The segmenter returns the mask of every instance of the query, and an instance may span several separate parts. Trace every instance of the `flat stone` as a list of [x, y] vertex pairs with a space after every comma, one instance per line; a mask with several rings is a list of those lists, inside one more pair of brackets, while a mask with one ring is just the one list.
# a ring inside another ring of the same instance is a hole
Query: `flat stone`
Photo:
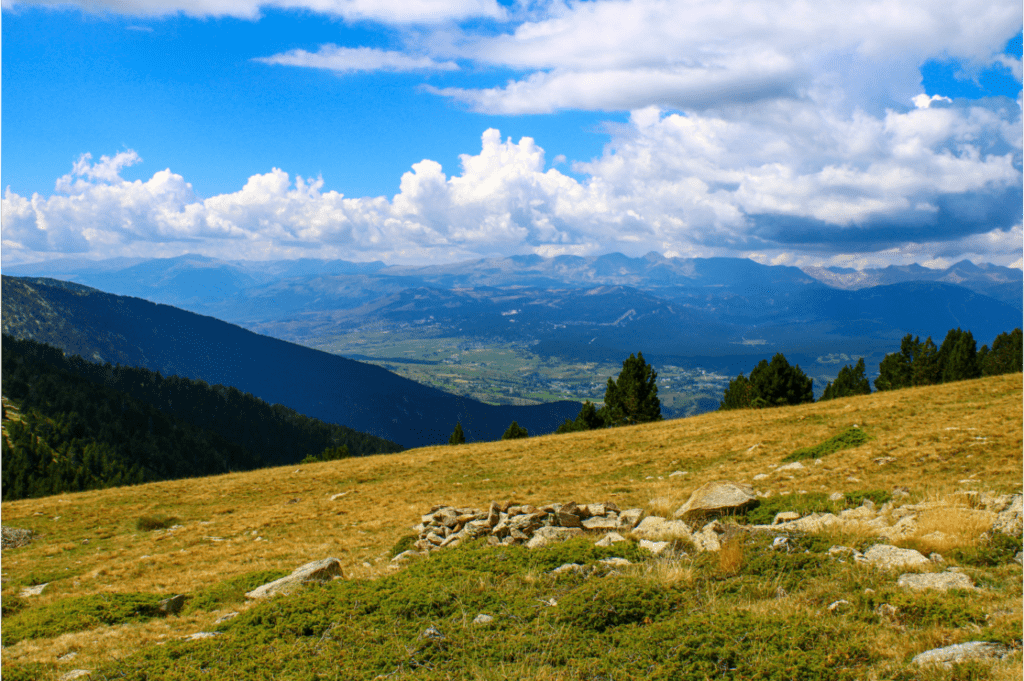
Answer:
[[639, 548], [647, 550], [656, 555], [660, 555], [667, 549], [671, 542], [663, 541], [658, 542], [645, 539], [641, 539], [638, 544]]
[[584, 566], [576, 563], [566, 563], [552, 570], [550, 574], [555, 575], [561, 575], [571, 573], [578, 573], [584, 571]]
[[640, 521], [643, 514], [643, 510], [634, 508], [621, 511], [618, 516], [619, 529], [622, 530], [629, 531], [635, 528]]
[[694, 491], [688, 501], [674, 513], [674, 518], [688, 520], [694, 520], [715, 514], [740, 512], [756, 503], [756, 499], [753, 489], [748, 486], [725, 481], [719, 481], [706, 484]]
[[619, 527], [618, 518], [608, 518], [601, 516], [594, 516], [582, 521], [583, 527], [589, 530], [612, 531], [617, 530]]
[[610, 557], [603, 559], [599, 560], [598, 563], [608, 566], [613, 567], [626, 567], [633, 564], [628, 560], [620, 557]]
[[633, 530], [633, 534], [639, 537], [656, 540], [661, 539], [682, 538], [691, 539], [692, 533], [689, 527], [683, 520], [669, 520], [656, 516], [648, 516]]
[[184, 636], [184, 640], [189, 641], [201, 640], [206, 639], [212, 638], [220, 635], [220, 632], [198, 632], [185, 637]]
[[797, 520], [800, 518], [800, 514], [792, 511], [784, 511], [776, 514], [771, 525], [776, 525], [785, 522]]
[[829, 500], [835, 502], [841, 502], [845, 501], [845, 496], [839, 492], [835, 492], [829, 495]]
[[629, 541], [616, 532], [608, 532], [602, 539], [595, 543], [595, 545], [605, 547], [610, 546], [616, 543]]
[[494, 617], [490, 615], [481, 613], [476, 616], [472, 622], [475, 625], [481, 625], [485, 626], [490, 624], [494, 621]]
[[326, 582], [336, 577], [343, 577], [340, 560], [332, 557], [308, 563], [298, 568], [287, 576], [261, 586], [245, 594], [246, 598], [255, 599], [263, 598], [280, 593], [287, 593], [302, 584], [313, 582]]
[[946, 572], [942, 573], [928, 573], [916, 574], [910, 573], [901, 575], [896, 583], [898, 587], [914, 590], [921, 590], [934, 589], [944, 591], [952, 589], [963, 589], [974, 590], [975, 586], [970, 578], [965, 574], [957, 572]]
[[794, 462], [780, 466], [775, 469], [775, 473], [778, 473], [788, 471], [801, 470], [806, 467], [800, 462], [798, 461]]
[[1000, 659], [1012, 652], [1009, 648], [999, 643], [975, 641], [930, 650], [919, 654], [912, 659], [912, 663], [922, 666], [938, 664], [948, 668], [954, 664], [970, 660], [991, 660]]
[[797, 520], [781, 523], [775, 528], [790, 531], [809, 533], [817, 532], [828, 528], [841, 522], [839, 518], [833, 514], [829, 513], [821, 514], [813, 513]]
[[871, 547], [864, 555], [866, 561], [880, 568], [892, 569], [931, 564], [929, 560], [918, 551], [911, 549], [901, 549], [891, 545], [879, 544]]
[[573, 528], [549, 526], [537, 529], [530, 540], [525, 544], [529, 548], [539, 548], [555, 542], [563, 541], [583, 534], [583, 530], [579, 528]]
[[44, 583], [37, 585], [24, 587], [19, 591], [19, 596], [23, 598], [41, 595], [50, 583]]
[[90, 677], [92, 673], [91, 670], [75, 669], [67, 672], [59, 677], [59, 681], [73, 681], [77, 679]]
[[214, 622], [215, 624], [219, 624], [230, 620], [238, 616], [241, 613], [235, 612], [229, 612], [217, 618]]

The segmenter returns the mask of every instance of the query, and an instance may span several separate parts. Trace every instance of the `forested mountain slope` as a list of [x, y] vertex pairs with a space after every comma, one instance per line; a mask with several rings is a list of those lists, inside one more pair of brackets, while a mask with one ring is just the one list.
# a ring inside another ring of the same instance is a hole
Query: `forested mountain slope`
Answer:
[[270, 403], [279, 403], [309, 416], [371, 434], [409, 447], [445, 442], [457, 421], [461, 421], [468, 441], [497, 440], [514, 419], [533, 434], [553, 432], [566, 418], [574, 418], [580, 404], [566, 401], [536, 406], [493, 406], [433, 389], [400, 377], [384, 369], [257, 334], [219, 320], [138, 299], [112, 295], [83, 286], [44, 279], [21, 279], [3, 276], [2, 296], [3, 331], [17, 338], [38, 340], [93, 361], [144, 367], [168, 376], [175, 375], [238, 388]]

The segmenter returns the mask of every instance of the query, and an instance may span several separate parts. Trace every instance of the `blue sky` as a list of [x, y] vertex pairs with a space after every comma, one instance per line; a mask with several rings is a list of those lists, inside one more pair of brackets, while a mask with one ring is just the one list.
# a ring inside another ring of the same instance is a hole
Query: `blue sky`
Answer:
[[413, 263], [524, 253], [660, 252], [680, 256], [735, 255], [774, 263], [873, 266], [911, 262], [942, 265], [964, 258], [1020, 266], [1021, 248], [1021, 10], [1019, 2], [796, 2], [613, 0], [555, 2], [304, 0], [121, 0], [117, 2], [3, 3], [2, 106], [3, 264], [63, 257], [172, 256], [187, 252], [251, 259], [319, 257]]

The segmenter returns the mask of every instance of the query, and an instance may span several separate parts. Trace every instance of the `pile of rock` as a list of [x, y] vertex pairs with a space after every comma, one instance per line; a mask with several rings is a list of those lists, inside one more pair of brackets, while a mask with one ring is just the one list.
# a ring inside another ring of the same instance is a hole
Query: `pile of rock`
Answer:
[[24, 546], [30, 543], [32, 539], [32, 532], [27, 529], [18, 528], [7, 526], [2, 526], [2, 549], [17, 548]]
[[506, 545], [523, 544], [534, 548], [582, 534], [586, 531], [605, 532], [629, 532], [636, 526], [644, 512], [640, 509], [621, 510], [612, 502], [580, 504], [573, 502], [563, 504], [553, 503], [538, 507], [526, 504], [491, 502], [489, 509], [459, 508], [442, 505], [435, 506], [421, 518], [421, 523], [414, 528], [419, 537], [414, 546], [418, 552], [427, 552], [446, 547], [456, 546], [464, 541], [484, 537], [493, 545]]

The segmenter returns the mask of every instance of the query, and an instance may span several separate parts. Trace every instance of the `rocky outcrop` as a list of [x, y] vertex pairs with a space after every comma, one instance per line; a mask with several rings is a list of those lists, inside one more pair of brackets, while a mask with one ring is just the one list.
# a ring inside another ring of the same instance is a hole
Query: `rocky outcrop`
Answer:
[[419, 536], [413, 547], [422, 554], [441, 548], [455, 546], [465, 541], [485, 537], [491, 545], [512, 545], [523, 544], [534, 548], [580, 535], [587, 531], [606, 533], [632, 531], [639, 521], [643, 511], [639, 509], [620, 510], [614, 503], [608, 502], [579, 505], [571, 501], [565, 504], [554, 503], [538, 507], [530, 505], [492, 502], [487, 510], [438, 505], [422, 516], [421, 521], [414, 529]]
[[738, 513], [751, 507], [757, 503], [757, 499], [752, 488], [748, 486], [725, 481], [707, 483], [694, 491], [686, 503], [675, 512], [674, 517], [686, 521], [698, 521], [711, 516]]
[[1022, 536], [1022, 529], [1024, 529], [1024, 522], [1022, 522], [1022, 512], [1024, 512], [1024, 508], [1021, 495], [1013, 495], [1008, 507], [998, 513], [995, 521], [992, 526], [992, 531], [1018, 537]]
[[343, 577], [340, 560], [334, 557], [308, 563], [298, 568], [289, 575], [261, 586], [245, 594], [248, 599], [259, 599], [282, 593], [288, 593], [302, 585], [313, 582], [325, 582], [337, 577]]

